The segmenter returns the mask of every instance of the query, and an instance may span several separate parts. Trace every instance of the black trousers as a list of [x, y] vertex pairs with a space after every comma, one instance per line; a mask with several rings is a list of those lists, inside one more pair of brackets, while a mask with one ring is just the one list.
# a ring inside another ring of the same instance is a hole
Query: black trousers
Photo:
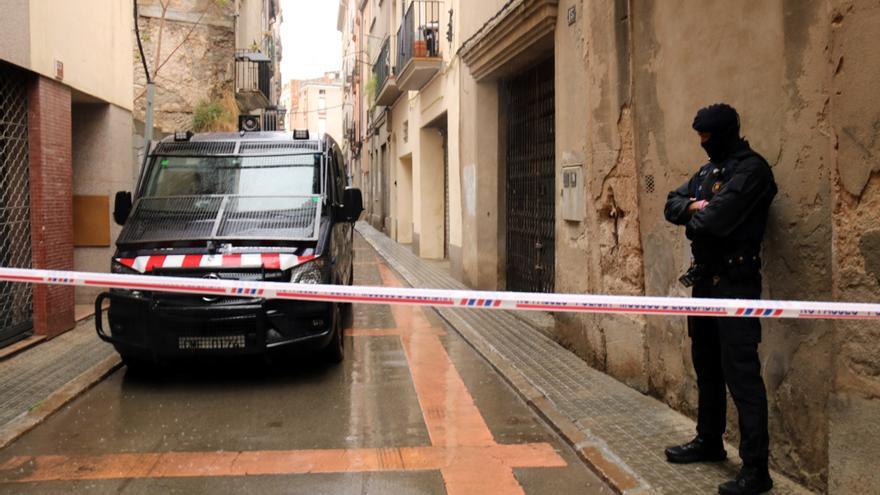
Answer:
[[[758, 347], [761, 337], [761, 325], [758, 318], [688, 317], [688, 329], [692, 342], [692, 357], [696, 373], [699, 394], [698, 407], [697, 434], [702, 438], [711, 442], [721, 441], [726, 425], [726, 394], [725, 385], [729, 389], [737, 410], [741, 437], [739, 453], [746, 466], [767, 467], [769, 452], [768, 415], [767, 396], [761, 373]], [[693, 297], [747, 299], [756, 299], [760, 297], [761, 288], [760, 275], [746, 282], [735, 282], [719, 277], [696, 284], [693, 290]]]

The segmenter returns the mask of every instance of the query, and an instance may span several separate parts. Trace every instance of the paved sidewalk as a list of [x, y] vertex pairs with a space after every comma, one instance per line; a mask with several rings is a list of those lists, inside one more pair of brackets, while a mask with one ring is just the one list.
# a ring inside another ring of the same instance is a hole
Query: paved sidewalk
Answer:
[[120, 364], [112, 346], [98, 339], [95, 333], [93, 316], [78, 322], [76, 328], [53, 339], [26, 350], [0, 362], [0, 449], [38, 423]]
[[[740, 461], [734, 455], [728, 462], [716, 464], [672, 465], [666, 462], [663, 452], [665, 446], [688, 440], [694, 435], [695, 422], [657, 400], [645, 395], [588, 366], [584, 361], [510, 312], [436, 308], [437, 312], [482, 354], [541, 415], [545, 417], [593, 469], [621, 493], [717, 493], [717, 485], [735, 475]], [[364, 222], [360, 222], [356, 229], [411, 286], [429, 288], [468, 289], [447, 273], [426, 262]], [[803, 488], [774, 472], [774, 494], [809, 493]], [[728, 454], [734, 454], [737, 450], [728, 444]]]

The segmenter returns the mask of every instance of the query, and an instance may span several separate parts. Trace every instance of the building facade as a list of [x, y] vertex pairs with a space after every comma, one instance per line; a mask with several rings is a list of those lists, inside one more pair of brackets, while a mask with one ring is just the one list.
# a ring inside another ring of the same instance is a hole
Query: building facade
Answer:
[[292, 80], [287, 84], [290, 94], [288, 110], [290, 129], [307, 129], [320, 135], [327, 134], [334, 138], [337, 142], [341, 143], [343, 136], [343, 84], [340, 73], [336, 71], [332, 71], [319, 78], [304, 80]]
[[353, 186], [363, 189], [364, 175], [360, 151], [363, 143], [364, 115], [362, 109], [363, 102], [361, 97], [363, 90], [364, 74], [372, 68], [361, 54], [362, 46], [362, 20], [359, 0], [340, 0], [337, 21], [337, 29], [342, 35], [342, 131], [343, 138], [340, 145], [348, 163]]
[[[278, 0], [237, 0], [233, 1], [205, 0], [138, 0], [139, 29], [147, 63], [156, 87], [154, 107], [154, 135], [158, 136], [180, 130], [237, 130], [239, 114], [264, 115], [264, 124], [276, 125], [280, 98], [282, 90], [280, 72], [281, 47], [279, 30], [282, 19]], [[141, 129], [143, 125], [146, 91], [144, 69], [135, 45], [134, 77], [135, 81], [135, 115]]]
[[[13, 0], [4, 4], [4, 13], [0, 18], [0, 266], [89, 271], [108, 271], [113, 241], [119, 229], [111, 220], [111, 199], [116, 191], [131, 189], [136, 173], [132, 151], [132, 7], [132, 3], [107, 0], [90, 0], [87, 5], [45, 0]], [[92, 303], [93, 291], [69, 288], [0, 283], [0, 346], [30, 333], [52, 337], [75, 326], [75, 302]], [[101, 47], [100, 56], [95, 56], [96, 47]]]
[[[686, 296], [676, 280], [691, 261], [684, 233], [663, 221], [665, 196], [706, 160], [690, 125], [697, 108], [722, 100], [740, 109], [745, 137], [770, 161], [781, 192], [774, 203], [764, 249], [766, 298], [868, 301], [880, 298], [879, 232], [880, 179], [876, 165], [878, 104], [871, 94], [880, 62], [864, 41], [879, 35], [880, 15], [875, 2], [832, 0], [797, 2], [702, 2], [698, 8], [681, 2], [552, 0], [421, 1], [347, 2], [360, 18], [361, 54], [373, 67], [361, 92], [346, 86], [365, 111], [363, 137], [355, 135], [348, 146], [362, 144], [361, 167], [369, 221], [425, 258], [449, 258], [452, 272], [471, 287], [486, 289], [662, 296]], [[770, 404], [773, 466], [812, 488], [837, 493], [879, 490], [880, 478], [872, 467], [878, 444], [858, 443], [859, 432], [880, 430], [880, 368], [872, 357], [880, 351], [880, 339], [869, 324], [843, 321], [766, 321], [761, 351]], [[692, 416], [696, 411], [696, 391], [684, 318], [555, 314], [555, 337], [594, 366]]]

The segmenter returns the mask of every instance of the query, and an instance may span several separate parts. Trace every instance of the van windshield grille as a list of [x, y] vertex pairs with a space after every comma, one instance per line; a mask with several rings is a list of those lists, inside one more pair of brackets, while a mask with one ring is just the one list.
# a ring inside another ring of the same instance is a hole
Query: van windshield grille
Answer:
[[201, 240], [317, 240], [321, 210], [321, 199], [320, 195], [300, 196], [270, 196], [200, 195], [195, 196], [147, 197], [138, 200], [119, 237], [118, 244], [150, 243]]

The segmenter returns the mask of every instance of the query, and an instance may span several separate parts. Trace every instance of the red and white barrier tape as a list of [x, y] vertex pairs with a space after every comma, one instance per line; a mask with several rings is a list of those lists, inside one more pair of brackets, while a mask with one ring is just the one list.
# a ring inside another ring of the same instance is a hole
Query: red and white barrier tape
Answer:
[[829, 319], [880, 320], [880, 304], [825, 302], [744, 300], [566, 294], [553, 294], [356, 286], [316, 285], [170, 277], [24, 269], [0, 268], [0, 281], [125, 289], [211, 295], [220, 295], [258, 298], [375, 304], [388, 304], [509, 310], [556, 311], [594, 313], [742, 317]]

